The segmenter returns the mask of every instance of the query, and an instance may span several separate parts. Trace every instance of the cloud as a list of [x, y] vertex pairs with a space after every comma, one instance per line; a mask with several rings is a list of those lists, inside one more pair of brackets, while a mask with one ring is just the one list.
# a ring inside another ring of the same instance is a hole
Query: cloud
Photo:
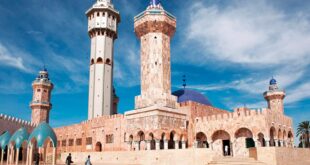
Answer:
[[288, 96], [287, 103], [293, 103], [307, 98], [310, 96], [298, 90], [306, 91], [309, 89], [307, 81], [299, 81], [305, 77], [310, 63], [310, 26], [309, 15], [307, 11], [301, 10], [296, 13], [285, 11], [280, 8], [273, 7], [269, 1], [260, 1], [255, 3], [243, 1], [231, 1], [228, 6], [207, 5], [197, 0], [189, 9], [188, 13], [191, 13], [187, 24], [184, 43], [189, 47], [193, 47], [191, 56], [180, 57], [188, 60], [182, 60], [204, 66], [208, 66], [211, 63], [216, 64], [214, 67], [220, 66], [228, 69], [232, 67], [241, 67], [240, 72], [244, 72], [242, 69], [251, 71], [248, 73], [244, 74], [242, 78], [234, 79], [229, 82], [207, 85], [197, 85], [191, 87], [203, 90], [219, 90], [234, 89], [251, 95], [261, 93], [268, 89], [268, 81], [273, 75], [278, 80], [280, 87], [287, 89]]
[[31, 68], [25, 66], [25, 62], [23, 58], [20, 56], [19, 56], [21, 52], [18, 50], [8, 50], [1, 42], [0, 44], [0, 61], [1, 65], [12, 67], [21, 70], [19, 71], [27, 72], [31, 72]]

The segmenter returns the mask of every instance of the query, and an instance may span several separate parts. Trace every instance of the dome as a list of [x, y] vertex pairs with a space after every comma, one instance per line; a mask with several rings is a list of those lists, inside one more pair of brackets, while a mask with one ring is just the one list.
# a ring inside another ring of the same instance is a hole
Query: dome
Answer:
[[270, 81], [270, 85], [274, 85], [278, 83], [277, 82], [273, 77]]
[[0, 136], [0, 146], [3, 150], [8, 144], [11, 136], [10, 134], [7, 130], [5, 133]]
[[28, 140], [28, 137], [29, 135], [27, 131], [23, 126], [22, 128], [21, 128], [14, 133], [10, 140], [10, 144], [11, 142], [15, 142], [15, 146], [16, 148], [20, 148], [21, 147], [23, 142]]
[[46, 141], [49, 137], [52, 142], [55, 148], [56, 145], [57, 147], [57, 138], [55, 132], [53, 130], [47, 123], [43, 122], [37, 126], [33, 131], [29, 137], [28, 142], [30, 143], [33, 138], [35, 138], [37, 142], [38, 146], [39, 147], [43, 147], [45, 141]]
[[206, 97], [200, 93], [193, 90], [185, 89], [180, 89], [182, 90], [178, 90], [172, 93], [172, 95], [173, 95], [178, 97], [178, 103], [189, 101], [192, 101], [206, 105], [212, 106], [211, 102], [209, 101], [207, 97]]

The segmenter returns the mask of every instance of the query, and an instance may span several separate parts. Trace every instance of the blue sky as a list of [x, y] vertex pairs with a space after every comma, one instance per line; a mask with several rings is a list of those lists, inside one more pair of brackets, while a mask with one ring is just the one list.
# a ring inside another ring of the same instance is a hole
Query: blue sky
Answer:
[[[310, 53], [310, 1], [298, 0], [275, 0], [271, 2], [267, 0], [251, 1], [240, 0], [236, 1], [228, 0], [193, 0], [189, 1], [171, 0], [162, 0], [164, 8], [177, 17], [177, 30], [171, 44], [172, 74], [172, 91], [176, 90], [181, 87], [183, 73], [187, 76], [188, 88], [193, 88], [205, 94], [216, 107], [231, 110], [236, 107], [245, 105], [251, 108], [267, 107], [262, 94], [267, 89], [269, 80], [273, 76], [277, 79], [280, 87], [285, 89], [287, 94], [285, 101], [285, 113], [293, 117], [295, 126], [299, 121], [310, 120]], [[88, 84], [88, 78], [90, 43], [87, 33], [87, 20], [84, 12], [91, 6], [94, 1], [88, 0], [26, 0], [22, 1], [0, 0], [0, 7], [0, 112], [29, 120], [31, 112], [29, 106], [32, 95], [31, 83], [45, 63], [55, 87], [52, 96], [53, 108], [51, 112], [51, 125], [55, 127], [81, 122], [87, 118]], [[119, 26], [119, 37], [115, 43], [115, 59], [114, 82], [120, 101], [119, 110], [121, 113], [134, 108], [134, 96], [139, 95], [140, 88], [139, 53], [139, 41], [134, 34], [133, 23], [133, 17], [145, 9], [148, 4], [148, 0], [114, 0], [115, 8], [121, 12], [121, 22]]]

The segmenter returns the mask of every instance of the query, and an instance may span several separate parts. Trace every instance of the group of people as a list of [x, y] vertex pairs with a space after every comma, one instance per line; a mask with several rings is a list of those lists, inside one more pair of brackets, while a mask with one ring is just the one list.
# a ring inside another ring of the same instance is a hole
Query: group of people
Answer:
[[[70, 165], [75, 162], [72, 161], [72, 157], [70, 152], [66, 159], [66, 165]], [[85, 162], [85, 165], [92, 165], [92, 164], [90, 160], [90, 156], [89, 154]]]

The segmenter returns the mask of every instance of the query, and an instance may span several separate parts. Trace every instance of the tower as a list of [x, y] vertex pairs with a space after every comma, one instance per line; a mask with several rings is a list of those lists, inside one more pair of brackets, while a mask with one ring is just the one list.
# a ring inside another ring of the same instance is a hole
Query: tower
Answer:
[[33, 97], [30, 106], [32, 110], [31, 122], [37, 125], [43, 122], [49, 123], [49, 113], [52, 107], [52, 105], [50, 102], [51, 96], [51, 92], [53, 88], [53, 83], [50, 81], [47, 69], [44, 68], [41, 72], [40, 70], [38, 77], [34, 80], [32, 84], [33, 92]]
[[268, 104], [268, 108], [272, 110], [273, 111], [280, 112], [278, 113], [283, 113], [284, 111], [283, 101], [285, 97], [285, 91], [278, 88], [277, 82], [273, 77], [270, 81], [269, 86], [269, 90], [264, 93], [264, 97], [266, 100]]
[[88, 20], [88, 33], [90, 37], [91, 41], [90, 64], [89, 94], [88, 119], [90, 119], [105, 115], [109, 115], [113, 114], [113, 66], [114, 62], [113, 61], [114, 41], [117, 37], [117, 26], [120, 21], [120, 17], [119, 12], [115, 10], [111, 0], [98, 0], [86, 13]]
[[138, 109], [155, 105], [163, 106], [164, 107], [175, 108], [176, 104], [176, 97], [171, 94], [171, 78], [170, 55], [170, 42], [171, 38], [174, 34], [176, 29], [176, 18], [172, 15], [163, 9], [161, 5], [159, 0], [151, 0], [149, 5], [146, 10], [135, 17], [134, 22], [134, 27], [136, 35], [140, 40], [141, 44], [141, 90], [141, 95], [135, 97], [135, 108]]

